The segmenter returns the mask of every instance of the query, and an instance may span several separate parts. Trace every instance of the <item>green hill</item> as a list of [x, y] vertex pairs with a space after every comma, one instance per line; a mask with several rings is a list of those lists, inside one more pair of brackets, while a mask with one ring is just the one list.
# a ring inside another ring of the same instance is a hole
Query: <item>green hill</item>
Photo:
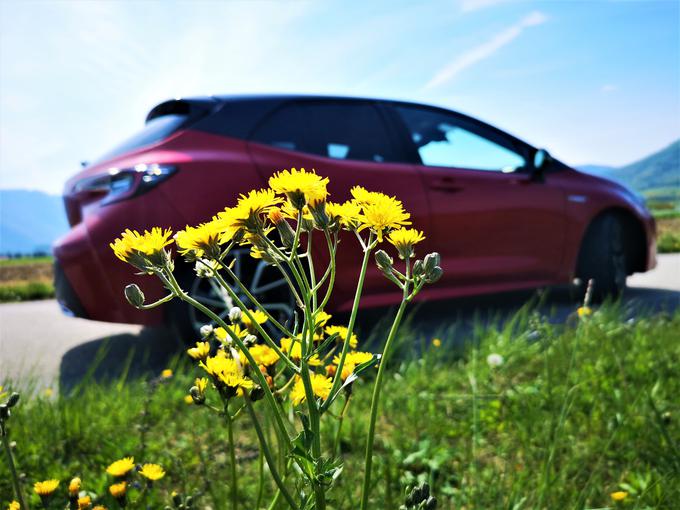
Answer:
[[662, 188], [680, 188], [680, 139], [665, 148], [638, 161], [623, 167], [612, 169], [607, 176], [620, 181], [637, 191], [642, 192]]

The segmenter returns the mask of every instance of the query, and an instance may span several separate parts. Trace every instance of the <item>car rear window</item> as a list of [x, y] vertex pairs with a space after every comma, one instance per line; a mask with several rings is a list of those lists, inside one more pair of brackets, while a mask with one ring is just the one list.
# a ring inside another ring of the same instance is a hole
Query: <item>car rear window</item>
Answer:
[[154, 117], [145, 124], [144, 128], [121, 143], [113, 149], [98, 158], [95, 163], [106, 161], [128, 152], [160, 141], [168, 137], [179, 129], [189, 120], [189, 114], [167, 114], [160, 116]]
[[399, 160], [377, 109], [369, 103], [360, 103], [309, 101], [288, 104], [270, 115], [252, 134], [251, 140], [284, 149], [315, 154], [330, 158], [379, 162], [397, 161]]

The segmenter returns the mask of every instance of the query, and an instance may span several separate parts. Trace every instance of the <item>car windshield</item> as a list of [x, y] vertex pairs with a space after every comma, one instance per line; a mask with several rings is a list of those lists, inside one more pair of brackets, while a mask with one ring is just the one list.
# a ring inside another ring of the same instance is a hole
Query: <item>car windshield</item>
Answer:
[[185, 114], [168, 114], [162, 116], [156, 117], [146, 123], [143, 129], [136, 133], [102, 156], [96, 159], [95, 163], [103, 162], [114, 158], [120, 155], [134, 150], [160, 141], [177, 131], [187, 120], [189, 116]]

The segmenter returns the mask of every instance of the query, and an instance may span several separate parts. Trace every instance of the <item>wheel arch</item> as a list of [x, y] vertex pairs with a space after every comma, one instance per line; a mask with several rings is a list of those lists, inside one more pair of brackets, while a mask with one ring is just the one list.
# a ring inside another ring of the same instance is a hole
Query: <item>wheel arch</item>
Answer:
[[577, 275], [579, 269], [586, 244], [593, 233], [593, 226], [604, 217], [609, 216], [615, 217], [622, 225], [623, 229], [626, 258], [627, 274], [631, 274], [635, 272], [645, 271], [647, 264], [647, 235], [642, 221], [626, 208], [620, 207], [609, 207], [602, 210], [590, 220], [581, 238], [575, 266], [575, 272]]

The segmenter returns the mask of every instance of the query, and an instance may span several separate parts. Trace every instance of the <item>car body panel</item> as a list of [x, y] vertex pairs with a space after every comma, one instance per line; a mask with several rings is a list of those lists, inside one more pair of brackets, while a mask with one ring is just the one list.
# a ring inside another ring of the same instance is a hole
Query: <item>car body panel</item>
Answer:
[[[161, 141], [91, 165], [72, 177], [65, 185], [64, 199], [72, 229], [54, 244], [56, 262], [90, 319], [152, 325], [166, 322], [166, 306], [147, 311], [136, 310], [123, 299], [123, 288], [129, 283], [138, 283], [150, 302], [166, 294], [158, 278], [134, 274], [133, 268], [116, 259], [108, 244], [127, 228], [141, 230], [159, 226], [177, 230], [210, 219], [214, 214], [236, 202], [238, 194], [266, 186], [271, 173], [289, 167], [313, 168], [330, 179], [330, 200], [341, 202], [350, 197], [349, 189], [356, 184], [399, 197], [412, 216], [413, 226], [425, 232], [427, 239], [416, 248], [419, 256], [436, 249], [442, 253], [443, 280], [419, 294], [420, 301], [566, 283], [573, 278], [581, 242], [592, 220], [605, 211], [618, 211], [638, 222], [645, 236], [644, 259], [635, 270], [648, 270], [655, 266], [655, 223], [649, 213], [630, 191], [615, 183], [581, 173], [556, 161], [541, 176], [527, 171], [505, 173], [423, 166], [390, 110], [395, 105], [412, 103], [349, 98], [330, 98], [334, 101], [368, 101], [381, 111], [393, 141], [404, 151], [403, 161], [382, 163], [333, 158], [284, 149], [249, 140], [247, 134], [280, 105], [309, 96], [248, 96], [241, 106], [237, 97], [188, 100], [203, 116]], [[123, 169], [151, 163], [171, 165], [179, 170], [143, 195], [103, 204], [100, 196], [75, 192], [76, 183], [114, 168]], [[328, 310], [348, 310], [352, 305], [362, 252], [354, 236], [343, 231], [334, 299]], [[362, 306], [382, 306], [398, 303], [401, 295], [370, 262]], [[507, 139], [529, 158], [536, 149], [484, 123], [460, 116]], [[319, 273], [328, 254], [322, 235], [317, 235], [314, 248]], [[223, 118], [239, 118], [239, 114], [250, 121], [226, 129]], [[157, 106], [156, 115], [173, 106], [170, 102]]]

